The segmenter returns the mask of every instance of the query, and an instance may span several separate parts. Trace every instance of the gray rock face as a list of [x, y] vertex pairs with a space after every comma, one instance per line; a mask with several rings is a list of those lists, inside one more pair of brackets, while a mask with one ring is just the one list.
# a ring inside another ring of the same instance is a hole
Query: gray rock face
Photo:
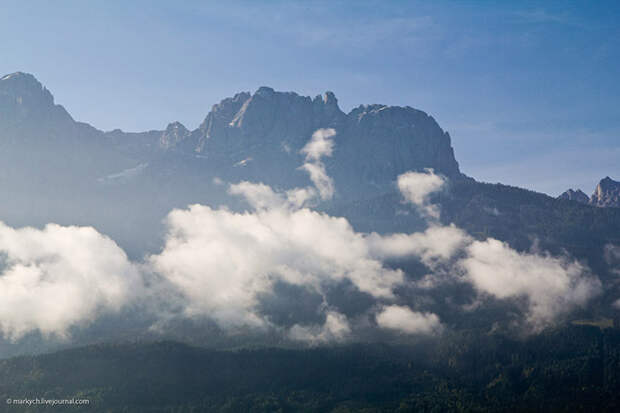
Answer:
[[[33, 148], [20, 150], [44, 150], [43, 143], [63, 154], [64, 145], [70, 145], [69, 151], [81, 157], [80, 147], [91, 156], [115, 157], [109, 151], [116, 151], [127, 159], [121, 162], [124, 169], [132, 167], [131, 163], [147, 163], [167, 152], [210, 160], [204, 169], [235, 179], [247, 177], [282, 186], [297, 184], [308, 177], [296, 168], [304, 162], [300, 151], [318, 128], [334, 128], [337, 132], [333, 157], [325, 160], [328, 172], [335, 179], [341, 196], [352, 197], [366, 191], [381, 193], [386, 191], [401, 172], [431, 168], [447, 176], [460, 176], [448, 134], [441, 129], [434, 119], [423, 112], [409, 107], [391, 107], [383, 105], [363, 105], [346, 114], [340, 110], [337, 99], [331, 91], [313, 98], [290, 92], [278, 92], [268, 87], [260, 87], [255, 93], [241, 92], [214, 105], [199, 128], [191, 132], [178, 122], [170, 123], [165, 131], [128, 133], [118, 130], [104, 133], [86, 124], [75, 122], [62, 106], [55, 104], [52, 94], [32, 75], [19, 72], [0, 78], [0, 131], [5, 139], [17, 139], [28, 143]], [[174, 165], [173, 155], [167, 157], [167, 165]], [[93, 145], [104, 147], [91, 152]], [[287, 175], [283, 170], [294, 171]]]
[[54, 129], [70, 126], [74, 121], [63, 107], [55, 104], [52, 94], [31, 74], [17, 72], [0, 78], [0, 130], [6, 131], [10, 130], [25, 129], [31, 130], [33, 125]]
[[620, 182], [612, 180], [609, 176], [600, 181], [590, 199], [590, 204], [599, 207], [620, 207]]
[[361, 191], [376, 193], [386, 192], [398, 175], [407, 171], [431, 168], [449, 177], [461, 176], [451, 145], [450, 136], [440, 128], [434, 119], [423, 112], [409, 107], [393, 107], [382, 105], [363, 105], [346, 114], [340, 110], [335, 96], [331, 91], [312, 99], [292, 92], [279, 92], [267, 87], [261, 87], [254, 94], [240, 93], [215, 105], [199, 128], [183, 138], [183, 144], [176, 147], [187, 153], [197, 153], [223, 165], [238, 164], [253, 165], [246, 172], [252, 172], [254, 178], [270, 182], [270, 178], [276, 179], [276, 184], [285, 184], [277, 179], [284, 168], [295, 169], [303, 161], [299, 152], [318, 128], [334, 128], [337, 132], [333, 157], [325, 160], [330, 175], [334, 177], [340, 195], [348, 198]]
[[174, 147], [183, 141], [191, 135], [190, 131], [183, 125], [179, 122], [173, 122], [168, 125], [166, 129], [162, 134], [159, 143], [161, 148], [168, 149]]
[[54, 99], [50, 92], [32, 75], [20, 72], [17, 72], [0, 78], [0, 99], [2, 99], [2, 112], [3, 118], [18, 122], [28, 118], [30, 115], [43, 112], [54, 106]]
[[298, 152], [310, 137], [313, 131], [322, 127], [331, 127], [339, 123], [346, 116], [339, 110], [334, 94], [328, 93], [322, 98], [317, 96], [314, 100], [291, 92], [277, 92], [268, 87], [261, 87], [252, 96], [248, 93], [240, 93], [231, 98], [224, 99], [220, 104], [214, 106], [197, 132], [193, 150], [198, 153], [211, 154], [235, 153], [241, 156], [257, 149], [261, 150], [268, 147], [276, 151], [283, 149]]
[[[409, 107], [393, 107], [382, 105], [364, 105], [355, 109], [348, 114], [334, 153], [334, 164], [338, 165], [335, 175], [342, 176], [341, 180], [354, 182], [356, 179], [373, 187], [380, 192], [400, 174], [410, 170], [420, 170], [430, 168], [449, 177], [460, 177], [459, 167], [454, 155], [449, 134], [441, 129], [434, 119], [423, 112]], [[343, 169], [342, 165], [351, 165]]]
[[575, 201], [584, 204], [588, 204], [590, 201], [589, 197], [582, 191], [579, 189], [575, 190], [571, 189], [569, 189], [563, 193], [559, 196], [558, 195], [558, 199], [563, 199]]

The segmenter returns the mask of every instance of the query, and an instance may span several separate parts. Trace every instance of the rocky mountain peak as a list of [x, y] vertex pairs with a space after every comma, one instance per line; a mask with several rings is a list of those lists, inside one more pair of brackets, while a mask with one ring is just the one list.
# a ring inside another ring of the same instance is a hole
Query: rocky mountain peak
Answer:
[[161, 136], [159, 144], [163, 149], [167, 149], [175, 146], [186, 139], [191, 133], [184, 125], [177, 121], [176, 121], [169, 124]]
[[589, 198], [584, 192], [579, 189], [576, 190], [570, 189], [567, 190], [558, 197], [558, 199], [563, 199], [575, 201], [580, 203], [585, 204], [589, 203], [590, 199]]
[[[295, 93], [278, 91], [266, 86], [260, 87], [253, 93], [241, 92], [214, 105], [198, 129], [190, 131], [179, 122], [170, 123], [164, 131], [152, 131], [137, 133], [127, 133], [120, 131], [102, 132], [85, 124], [75, 123], [62, 107], [54, 104], [53, 97], [32, 75], [17, 73], [0, 78], [0, 130], [11, 136], [39, 145], [43, 139], [55, 148], [63, 142], [109, 145], [134, 159], [144, 160], [165, 150], [174, 148], [167, 160], [176, 159], [174, 154], [192, 155], [192, 159], [209, 159], [209, 168], [218, 168], [218, 174], [238, 178], [244, 173], [252, 173], [258, 179], [282, 186], [291, 184], [291, 177], [282, 175], [282, 170], [295, 171], [295, 185], [303, 185], [307, 180], [307, 174], [297, 169], [304, 157], [299, 152], [317, 129], [332, 128], [336, 130], [334, 155], [324, 161], [328, 172], [335, 180], [341, 198], [353, 198], [361, 193], [371, 196], [389, 191], [398, 175], [409, 170], [421, 170], [429, 168], [450, 177], [461, 176], [454, 156], [450, 138], [430, 115], [410, 107], [397, 107], [382, 105], [363, 105], [346, 114], [339, 108], [336, 96], [331, 90], [313, 98]], [[200, 168], [208, 167], [201, 163]]]
[[620, 207], [620, 182], [613, 180], [608, 176], [600, 181], [590, 199], [590, 204], [600, 207]]
[[274, 89], [270, 87], [264, 86], [260, 86], [257, 90], [254, 95], [255, 96], [267, 97], [271, 97], [276, 93]]
[[330, 91], [326, 91], [322, 96], [317, 96], [313, 101], [314, 106], [316, 111], [319, 115], [329, 119], [330, 122], [337, 124], [344, 119], [345, 115], [341, 110], [338, 105], [338, 101], [334, 93]]
[[599, 184], [601, 186], [604, 188], [609, 188], [610, 186], [614, 186], [620, 183], [617, 181], [615, 181], [608, 176], [607, 176], [601, 180]]
[[331, 127], [343, 122], [346, 115], [339, 109], [336, 97], [332, 92], [326, 92], [324, 96], [313, 99], [293, 92], [281, 92], [263, 85], [252, 94], [245, 92], [224, 100], [213, 107], [200, 128], [201, 132], [195, 147], [196, 152], [215, 151], [242, 151], [255, 146], [271, 146], [279, 150], [284, 146], [293, 151], [299, 151], [314, 130], [323, 127]]
[[59, 105], [55, 105], [53, 96], [33, 75], [22, 72], [17, 72], [0, 77], [0, 119], [4, 125], [15, 125], [29, 121], [47, 122], [52, 121], [57, 122], [72, 121], [68, 113]]
[[334, 93], [331, 91], [326, 91], [323, 96], [323, 102], [327, 105], [333, 105], [337, 106], [338, 104], [337, 98], [336, 98]]
[[43, 101], [50, 105], [53, 104], [53, 97], [49, 91], [31, 74], [22, 72], [17, 72], [3, 76], [0, 80], [0, 93], [5, 94], [9, 94], [17, 97], [22, 96], [22, 97], [35, 98]]
[[[312, 98], [292, 92], [283, 92], [264, 86], [259, 88], [252, 94], [245, 92], [223, 100], [212, 109], [199, 129], [191, 133], [179, 149], [206, 154], [213, 162], [236, 164], [245, 159], [253, 159], [252, 167], [261, 169], [254, 174], [277, 175], [276, 166], [286, 164], [297, 165], [300, 161], [299, 152], [318, 128], [332, 128], [336, 130], [336, 149], [332, 158], [327, 161], [328, 170], [338, 182], [348, 182], [340, 188], [341, 196], [347, 191], [353, 196], [360, 191], [371, 193], [381, 193], [387, 190], [398, 175], [409, 170], [423, 170], [428, 167], [451, 178], [461, 176], [453, 151], [449, 134], [441, 129], [435, 120], [424, 112], [410, 107], [397, 107], [378, 104], [360, 106], [347, 114], [341, 111], [335, 94], [330, 91]], [[274, 165], [271, 172], [267, 172], [267, 164]]]

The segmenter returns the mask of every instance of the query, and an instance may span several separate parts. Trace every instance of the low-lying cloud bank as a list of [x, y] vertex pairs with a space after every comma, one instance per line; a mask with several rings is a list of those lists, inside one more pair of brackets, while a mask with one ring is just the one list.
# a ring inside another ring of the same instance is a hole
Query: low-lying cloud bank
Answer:
[[466, 249], [467, 256], [459, 261], [459, 265], [464, 269], [466, 278], [479, 291], [500, 299], [524, 297], [528, 300], [527, 321], [536, 329], [544, 327], [554, 321], [555, 317], [572, 309], [576, 306], [582, 306], [601, 290], [601, 283], [597, 278], [589, 274], [589, 270], [582, 264], [564, 257], [553, 257], [548, 255], [524, 254], [511, 249], [507, 244], [495, 239], [488, 239], [484, 241], [474, 241]]
[[[356, 233], [345, 219], [332, 217], [309, 209], [289, 209], [285, 203], [277, 206], [240, 213], [193, 204], [188, 210], [177, 210], [170, 213], [167, 222], [169, 230], [165, 247], [161, 253], [150, 258], [153, 269], [162, 275], [186, 296], [186, 310], [188, 314], [209, 316], [222, 325], [263, 325], [269, 322], [256, 313], [258, 296], [271, 290], [275, 282], [280, 281], [307, 288], [320, 293], [331, 285], [347, 279], [360, 290], [376, 298], [393, 298], [393, 287], [403, 282], [402, 271], [385, 268], [380, 261], [371, 256], [367, 241], [363, 234]], [[261, 189], [244, 183], [244, 187], [254, 195]]]
[[2, 267], [0, 275], [0, 331], [4, 336], [14, 340], [35, 329], [46, 335], [54, 334], [65, 337], [70, 327], [88, 324], [101, 315], [118, 311], [141, 293], [142, 283], [138, 271], [115, 242], [89, 227], [64, 227], [51, 223], [42, 229], [30, 228], [13, 229], [0, 222], [0, 252], [2, 256]]
[[[199, 205], [171, 211], [166, 219], [167, 233], [162, 251], [137, 264], [129, 262], [125, 254], [113, 241], [90, 228], [49, 225], [42, 230], [31, 228], [16, 229], [0, 224], [0, 251], [4, 257], [0, 277], [0, 333], [14, 341], [31, 331], [66, 336], [72, 327], [86, 325], [104, 314], [117, 312], [137, 301], [172, 302], [178, 317], [205, 318], [215, 321], [223, 330], [244, 328], [277, 331], [292, 340], [317, 343], [355, 339], [356, 328], [375, 328], [400, 334], [437, 334], [444, 328], [439, 316], [417, 303], [409, 302], [399, 291], [409, 288], [418, 291], [438, 289], [447, 282], [469, 284], [477, 294], [476, 301], [482, 302], [489, 297], [521, 303], [526, 325], [534, 331], [545, 327], [576, 306], [584, 305], [601, 290], [600, 282], [585, 265], [566, 257], [553, 257], [547, 254], [518, 252], [496, 239], [477, 240], [453, 225], [439, 224], [439, 207], [431, 202], [432, 195], [444, 189], [445, 179], [431, 170], [408, 172], [398, 177], [397, 184], [404, 198], [428, 219], [428, 228], [423, 232], [382, 235], [356, 232], [345, 218], [331, 216], [310, 208], [321, 200], [332, 198], [336, 189], [321, 159], [333, 152], [335, 130], [317, 130], [302, 151], [313, 186], [280, 192], [262, 183], [242, 182], [229, 186], [229, 194], [245, 199], [249, 207], [245, 213]], [[277, 285], [291, 286], [300, 297], [308, 297], [304, 313], [314, 316], [303, 320], [292, 310], [280, 309], [289, 319], [284, 325], [276, 315], [264, 310], [264, 301], [275, 294]], [[335, 298], [334, 291], [348, 287], [369, 303], [354, 313]], [[421, 280], [414, 280], [392, 262], [420, 261], [430, 272]], [[141, 311], [152, 311], [153, 305], [145, 305]]]

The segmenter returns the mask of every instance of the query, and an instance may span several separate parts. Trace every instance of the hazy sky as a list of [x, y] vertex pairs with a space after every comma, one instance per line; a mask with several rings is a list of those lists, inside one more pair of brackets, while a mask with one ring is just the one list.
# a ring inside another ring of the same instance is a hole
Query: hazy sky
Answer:
[[117, 128], [130, 131], [164, 128], [169, 121], [179, 120], [191, 129], [197, 127], [214, 103], [241, 90], [253, 91], [262, 85], [313, 96], [328, 90], [334, 91], [345, 112], [362, 103], [409, 105], [431, 114], [450, 133], [462, 171], [480, 180], [516, 185], [556, 195], [569, 187], [578, 187], [590, 194], [598, 180], [607, 175], [620, 180], [620, 24], [620, 2], [521, 2], [463, 1], [391, 2], [387, 1], [345, 2], [253, 2], [133, 1], [0, 1], [0, 75], [20, 70], [33, 73], [77, 119], [106, 130]]

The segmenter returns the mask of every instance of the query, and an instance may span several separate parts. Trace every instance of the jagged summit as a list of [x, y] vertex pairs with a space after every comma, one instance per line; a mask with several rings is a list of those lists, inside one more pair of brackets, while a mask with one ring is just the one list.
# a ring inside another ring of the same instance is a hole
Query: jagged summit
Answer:
[[274, 89], [270, 87], [266, 86], [262, 86], [258, 88], [254, 95], [265, 96], [270, 96], [276, 93]]
[[590, 199], [590, 204], [600, 207], [620, 207], [620, 182], [614, 180], [607, 176], [600, 181]]
[[5, 75], [0, 78], [0, 81], [23, 82], [39, 85], [37, 86], [42, 87], [41, 83], [37, 80], [35, 76], [29, 73], [19, 71]]
[[[342, 192], [350, 191], [352, 197], [361, 192], [382, 193], [389, 190], [398, 175], [407, 171], [429, 168], [450, 177], [461, 176], [452, 148], [450, 136], [427, 113], [408, 107], [398, 107], [376, 104], [359, 106], [347, 114], [340, 109], [336, 95], [331, 90], [314, 97], [300, 95], [294, 92], [283, 92], [267, 86], [260, 86], [254, 93], [240, 92], [215, 104], [198, 128], [191, 131], [179, 122], [170, 123], [164, 131], [128, 133], [119, 130], [103, 132], [84, 124], [75, 123], [61, 105], [55, 105], [52, 94], [32, 75], [20, 72], [0, 78], [0, 130], [10, 130], [12, 136], [26, 136], [33, 145], [44, 139], [49, 142], [72, 141], [71, 145], [87, 140], [100, 142], [111, 150], [119, 150], [138, 162], [147, 162], [151, 157], [174, 149], [167, 158], [170, 166], [175, 154], [210, 160], [210, 167], [225, 169], [248, 159], [253, 159], [251, 166], [245, 169], [249, 174], [250, 168], [257, 179], [273, 180], [285, 186], [286, 180], [281, 171], [285, 169], [294, 171], [303, 160], [300, 151], [317, 129], [332, 128], [336, 130], [336, 147], [333, 157], [326, 161], [328, 172], [341, 184]], [[299, 178], [307, 179], [306, 175], [299, 171]], [[231, 175], [239, 174], [236, 167]]]
[[326, 92], [324, 96], [312, 99], [306, 96], [301, 96], [294, 92], [281, 92], [263, 85], [252, 94], [245, 92], [239, 93], [230, 98], [223, 99], [220, 103], [214, 106], [201, 125], [199, 133], [191, 138], [196, 140], [194, 150], [199, 153], [217, 151], [234, 151], [266, 143], [279, 147], [283, 144], [295, 150], [300, 149], [313, 131], [319, 128], [333, 126], [346, 117], [338, 107], [337, 100], [332, 92]]
[[575, 190], [571, 189], [569, 189], [563, 193], [559, 196], [558, 195], [558, 199], [563, 199], [575, 201], [584, 204], [588, 204], [590, 200], [589, 198], [584, 192], [579, 189]]
[[[332, 128], [336, 130], [336, 147], [333, 157], [326, 161], [329, 172], [340, 185], [340, 196], [353, 197], [362, 192], [369, 194], [387, 192], [398, 175], [407, 171], [430, 168], [449, 177], [461, 177], [459, 167], [454, 155], [449, 134], [442, 129], [433, 118], [424, 112], [410, 107], [398, 107], [376, 104], [359, 106], [347, 114], [340, 109], [336, 96], [331, 90], [313, 98], [292, 92], [281, 92], [267, 86], [261, 86], [254, 93], [240, 92], [215, 104], [197, 130], [189, 131], [178, 123], [171, 123], [160, 136], [158, 147], [167, 150], [173, 148], [178, 152], [209, 160], [210, 165], [221, 171], [252, 158], [251, 164], [244, 169], [255, 178], [284, 185], [286, 180], [281, 174], [281, 169], [295, 170], [303, 160], [300, 151], [317, 129]], [[239, 167], [230, 173], [235, 176]]]
[[12, 96], [24, 103], [24, 100], [29, 100], [38, 101], [48, 105], [53, 105], [54, 101], [52, 94], [31, 74], [22, 72], [17, 72], [3, 76], [0, 80], [0, 94]]
[[16, 72], [3, 76], [0, 80], [0, 121], [3, 121], [1, 126], [8, 127], [23, 123], [30, 123], [37, 122], [49, 125], [52, 124], [56, 125], [74, 121], [62, 106], [54, 104], [54, 100], [53, 96], [32, 74], [21, 72]]
[[177, 121], [176, 121], [169, 124], [166, 129], [162, 134], [159, 142], [161, 147], [165, 149], [173, 147], [177, 145], [181, 142], [185, 140], [190, 134], [190, 132], [184, 125]]

